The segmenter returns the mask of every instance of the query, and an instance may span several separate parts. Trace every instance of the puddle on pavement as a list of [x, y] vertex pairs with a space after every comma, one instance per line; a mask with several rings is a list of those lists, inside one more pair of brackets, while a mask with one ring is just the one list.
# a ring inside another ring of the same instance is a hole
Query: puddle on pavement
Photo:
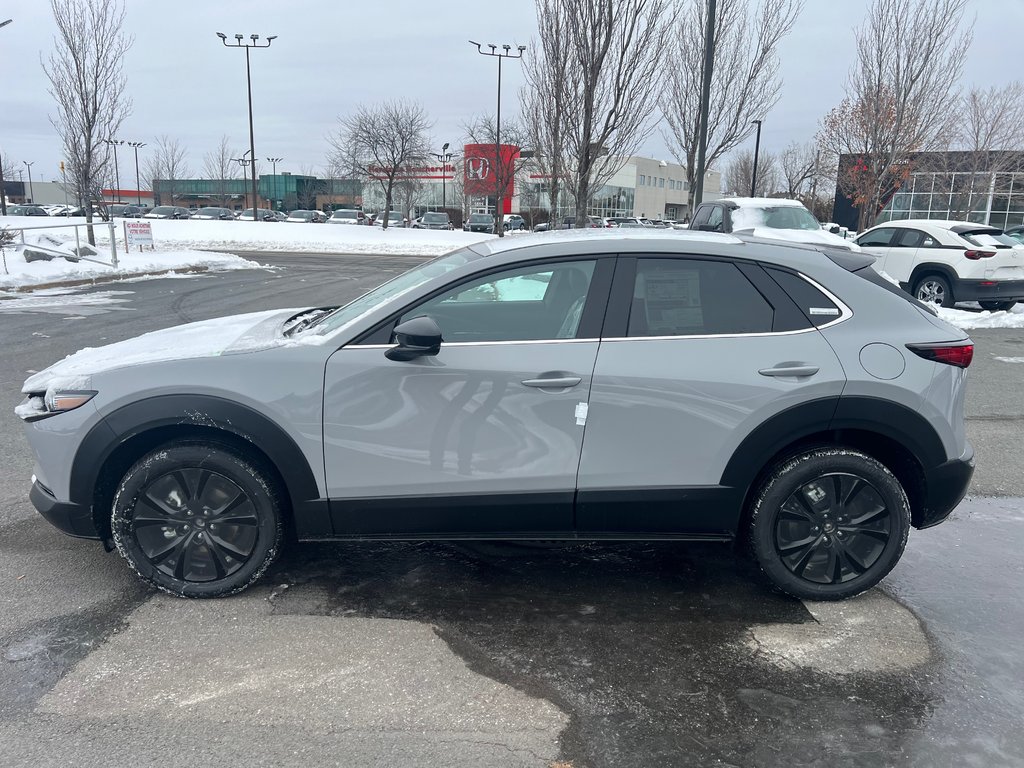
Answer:
[[[858, 765], [886, 764], [904, 753], [908, 740], [928, 717], [933, 705], [919, 680], [930, 670], [926, 648], [911, 673], [860, 672], [834, 675], [819, 669], [773, 664], [750, 642], [752, 627], [815, 631], [820, 626], [801, 603], [768, 590], [749, 564], [721, 545], [633, 544], [535, 546], [499, 543], [379, 544], [306, 546], [300, 558], [283, 560], [267, 578], [279, 585], [271, 599], [274, 613], [391, 618], [427, 622], [476, 671], [555, 703], [573, 718], [562, 739], [562, 759], [580, 766], [721, 765], [840, 765], [858, 755]], [[841, 644], [832, 648], [839, 671], [845, 650]]]

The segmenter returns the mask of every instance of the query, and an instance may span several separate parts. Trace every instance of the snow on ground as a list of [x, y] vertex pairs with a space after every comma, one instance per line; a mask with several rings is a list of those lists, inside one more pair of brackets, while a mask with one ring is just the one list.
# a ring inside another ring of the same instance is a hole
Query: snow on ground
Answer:
[[[398, 228], [384, 229], [370, 226], [328, 224], [304, 224], [280, 222], [181, 220], [147, 220], [152, 226], [153, 236], [158, 249], [177, 250], [206, 249], [224, 251], [281, 251], [360, 254], [439, 255], [460, 247], [494, 237], [488, 234], [464, 232], [460, 230], [425, 230]], [[0, 222], [10, 226], [40, 226], [39, 217], [8, 217]], [[107, 243], [110, 238], [105, 224], [97, 229], [99, 243]], [[122, 220], [115, 220], [119, 241], [123, 245]], [[53, 233], [66, 232], [73, 238], [73, 230], [54, 230]]]
[[[157, 242], [157, 250], [138, 251], [138, 247], [127, 253], [122, 239], [118, 244], [118, 269], [90, 261], [72, 262], [58, 256], [51, 260], [39, 260], [28, 262], [16, 248], [8, 247], [4, 249], [4, 260], [0, 260], [0, 290], [108, 276], [129, 277], [143, 273], [170, 270], [180, 270], [202, 266], [209, 270], [224, 270], [260, 268], [259, 264], [228, 253], [206, 252]], [[58, 229], [25, 231], [26, 244], [40, 244], [73, 255], [74, 231], [71, 227]], [[108, 229], [104, 226], [97, 227], [97, 260], [106, 262], [110, 261]], [[40, 225], [37, 217], [7, 217], [0, 220], [0, 226], [9, 227], [21, 223], [32, 227]], [[84, 230], [80, 230], [81, 241], [86, 243]], [[62, 241], [64, 246], [53, 245], [52, 240]], [[16, 245], [20, 244], [20, 236], [16, 234]]]
[[939, 316], [944, 320], [964, 330], [977, 329], [1010, 328], [1024, 328], [1024, 303], [1019, 303], [1009, 311], [991, 312], [987, 311], [973, 312], [960, 309], [938, 308]]

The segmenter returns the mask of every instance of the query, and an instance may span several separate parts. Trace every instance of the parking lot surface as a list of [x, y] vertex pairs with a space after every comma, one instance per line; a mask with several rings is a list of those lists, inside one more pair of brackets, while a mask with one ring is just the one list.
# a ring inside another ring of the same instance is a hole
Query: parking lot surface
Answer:
[[74, 351], [175, 324], [245, 311], [339, 303], [418, 262], [419, 258], [260, 254], [268, 270], [119, 284], [62, 295], [0, 299], [0, 419], [0, 694], [0, 764], [15, 766], [106, 764], [276, 765], [869, 766], [1024, 765], [1022, 658], [1024, 568], [1018, 554], [1024, 542], [1024, 364], [1024, 338], [1019, 331], [973, 331], [977, 346], [968, 395], [968, 433], [979, 455], [973, 492], [947, 524], [912, 534], [905, 557], [880, 588], [848, 603], [806, 605], [769, 590], [744, 558], [722, 545], [430, 543], [292, 546], [258, 587], [236, 598], [202, 602], [177, 600], [145, 590], [115, 553], [59, 534], [37, 515], [26, 498], [32, 460], [13, 412], [24, 376]]

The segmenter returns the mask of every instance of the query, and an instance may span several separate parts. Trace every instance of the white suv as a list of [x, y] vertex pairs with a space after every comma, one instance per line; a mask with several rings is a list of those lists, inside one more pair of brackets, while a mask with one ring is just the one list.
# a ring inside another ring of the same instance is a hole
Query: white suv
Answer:
[[865, 231], [855, 240], [864, 251], [877, 257], [876, 269], [889, 275], [920, 300], [948, 307], [963, 301], [979, 301], [983, 309], [994, 311], [1009, 310], [1018, 301], [1024, 301], [1024, 246], [997, 228], [968, 222], [910, 219], [887, 222]]

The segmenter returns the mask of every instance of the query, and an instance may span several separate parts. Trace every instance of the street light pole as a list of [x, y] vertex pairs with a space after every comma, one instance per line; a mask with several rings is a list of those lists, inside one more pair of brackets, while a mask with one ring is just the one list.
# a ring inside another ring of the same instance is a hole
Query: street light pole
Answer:
[[32, 178], [31, 166], [33, 165], [35, 161], [30, 162], [26, 161], [22, 161], [26, 166], [28, 170], [29, 179], [30, 187], [30, 202], [34, 203], [34, 188]]
[[103, 141], [113, 147], [115, 166], [115, 181], [113, 193], [114, 201], [112, 202], [119, 203], [119, 196], [120, 187], [119, 182], [119, 174], [117, 154], [117, 145], [124, 145], [124, 141], [115, 139], [108, 138]]
[[134, 142], [130, 141], [126, 143], [133, 148], [135, 156], [136, 181], [137, 193], [137, 204], [141, 207], [141, 190], [139, 169], [138, 154], [139, 148], [147, 145], [142, 142]]
[[470, 44], [475, 45], [481, 55], [496, 57], [498, 61], [496, 126], [495, 139], [495, 178], [496, 184], [495, 207], [495, 232], [500, 237], [504, 236], [503, 207], [504, 192], [507, 187], [506, 170], [501, 166], [500, 143], [501, 108], [501, 82], [502, 62], [503, 58], [521, 59], [527, 46], [519, 45], [515, 54], [511, 52], [512, 46], [505, 44], [501, 46], [503, 52], [497, 52], [498, 45], [492, 44], [486, 44], [490, 51], [484, 51], [482, 45], [470, 40]]
[[[272, 164], [272, 171], [274, 179], [273, 188], [273, 194], [276, 201], [277, 196], [277, 183], [276, 164], [283, 161], [283, 158], [279, 157], [269, 158], [269, 157], [265, 159]], [[272, 200], [271, 209], [274, 208], [273, 202]]]
[[703, 73], [699, 120], [699, 131], [696, 176], [696, 187], [693, 194], [690, 215], [702, 201], [706, 166], [706, 159], [710, 95], [714, 57], [714, 41], [716, 6], [716, 0], [708, 0], [708, 8], [705, 32]]
[[757, 125], [755, 149], [753, 160], [751, 187], [750, 197], [755, 197], [756, 193], [756, 187], [759, 153], [759, 149], [761, 133], [762, 120], [758, 119], [750, 122]]
[[442, 164], [442, 208], [446, 210], [446, 167], [453, 155], [447, 151], [450, 145], [447, 141], [442, 147], [442, 153], [430, 153]]
[[250, 35], [251, 42], [244, 42], [244, 34], [234, 34], [235, 43], [228, 43], [226, 34], [218, 32], [217, 35], [226, 47], [244, 48], [246, 52], [246, 66], [248, 97], [248, 110], [250, 141], [251, 173], [253, 204], [253, 221], [258, 220], [258, 197], [257, 176], [254, 143], [250, 56], [250, 48], [269, 48], [276, 36], [267, 36], [265, 44], [258, 43], [259, 36], [255, 34]]

